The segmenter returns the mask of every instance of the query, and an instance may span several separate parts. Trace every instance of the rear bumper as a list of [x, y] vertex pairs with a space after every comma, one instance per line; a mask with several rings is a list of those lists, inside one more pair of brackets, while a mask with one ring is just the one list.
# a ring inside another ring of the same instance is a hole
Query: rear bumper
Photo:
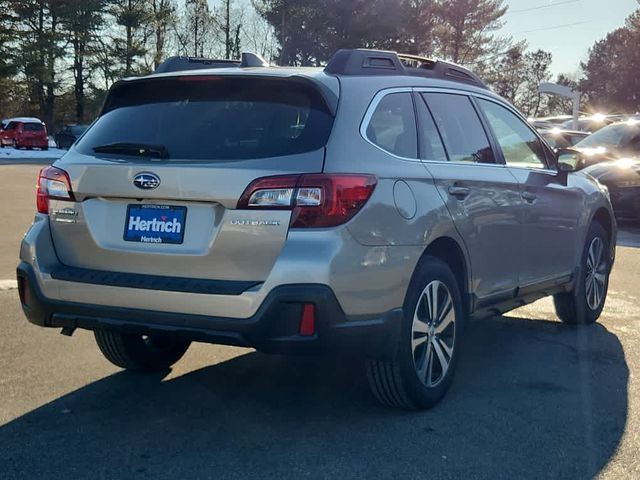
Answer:
[[43, 148], [48, 146], [48, 138], [46, 139], [22, 138], [24, 139], [16, 139], [17, 145], [21, 147], [28, 147]]
[[[327, 285], [309, 284], [283, 285], [272, 290], [252, 317], [241, 319], [115, 307], [71, 302], [47, 298], [39, 287], [33, 267], [24, 261], [18, 266], [17, 273], [22, 308], [29, 321], [39, 326], [57, 328], [109, 329], [142, 334], [157, 332], [167, 332], [193, 341], [249, 347], [271, 353], [322, 353], [334, 351], [379, 357], [392, 355], [398, 339], [402, 317], [402, 309], [394, 309], [381, 316], [372, 317], [347, 318], [332, 290]], [[303, 335], [299, 334], [303, 305], [311, 303], [315, 308], [315, 327], [313, 335]]]

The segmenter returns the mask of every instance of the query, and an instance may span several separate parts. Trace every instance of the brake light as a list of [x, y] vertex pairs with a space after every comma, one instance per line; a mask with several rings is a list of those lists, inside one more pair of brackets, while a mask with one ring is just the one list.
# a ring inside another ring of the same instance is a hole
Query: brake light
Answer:
[[42, 169], [39, 175], [37, 187], [37, 211], [40, 213], [49, 214], [49, 200], [53, 199], [58, 200], [74, 201], [74, 197], [72, 192], [70, 179], [67, 173], [63, 170], [55, 167], [50, 166]]
[[377, 183], [376, 177], [371, 175], [339, 174], [305, 174], [299, 175], [265, 177], [256, 180], [249, 185], [238, 202], [237, 209], [259, 209], [263, 208], [285, 210], [292, 210], [290, 228], [314, 228], [333, 227], [346, 223], [364, 206], [370, 197]]

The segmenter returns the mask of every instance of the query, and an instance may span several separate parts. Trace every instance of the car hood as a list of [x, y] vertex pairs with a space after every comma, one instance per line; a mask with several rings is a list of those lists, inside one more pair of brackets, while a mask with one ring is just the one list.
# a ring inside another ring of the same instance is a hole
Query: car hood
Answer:
[[584, 169], [584, 172], [589, 174], [595, 178], [600, 182], [608, 186], [640, 186], [640, 158], [625, 158], [612, 161], [607, 161], [593, 165]]

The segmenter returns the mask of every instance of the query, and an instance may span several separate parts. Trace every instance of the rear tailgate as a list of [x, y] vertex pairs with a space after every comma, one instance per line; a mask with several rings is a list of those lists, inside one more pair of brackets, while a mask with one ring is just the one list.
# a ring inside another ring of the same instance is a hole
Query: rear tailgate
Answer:
[[[321, 172], [324, 159], [324, 148], [333, 120], [320, 95], [309, 86], [283, 79], [194, 77], [192, 81], [169, 78], [132, 83], [113, 91], [106, 103], [105, 112], [69, 153], [55, 165], [70, 174], [75, 203], [52, 200], [50, 206], [52, 236], [60, 261], [67, 266], [110, 271], [178, 277], [261, 282], [267, 277], [286, 240], [291, 212], [287, 210], [237, 210], [237, 203], [247, 186], [256, 178], [284, 174]], [[129, 149], [134, 145], [153, 145], [152, 152]], [[95, 153], [94, 148], [121, 145], [110, 150]], [[169, 153], [165, 156], [155, 154], [158, 145]]]
[[47, 135], [46, 130], [43, 124], [30, 122], [23, 124], [21, 134], [22, 143], [29, 145], [36, 143], [41, 143], [47, 140]]

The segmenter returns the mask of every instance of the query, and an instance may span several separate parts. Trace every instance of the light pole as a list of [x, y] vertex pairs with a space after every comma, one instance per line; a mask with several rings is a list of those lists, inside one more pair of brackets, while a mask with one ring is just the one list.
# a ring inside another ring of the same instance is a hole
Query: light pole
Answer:
[[538, 88], [539, 93], [544, 93], [572, 99], [573, 105], [573, 129], [578, 130], [578, 123], [580, 107], [580, 100], [581, 92], [575, 91], [568, 87], [563, 85], [552, 83], [541, 83]]

